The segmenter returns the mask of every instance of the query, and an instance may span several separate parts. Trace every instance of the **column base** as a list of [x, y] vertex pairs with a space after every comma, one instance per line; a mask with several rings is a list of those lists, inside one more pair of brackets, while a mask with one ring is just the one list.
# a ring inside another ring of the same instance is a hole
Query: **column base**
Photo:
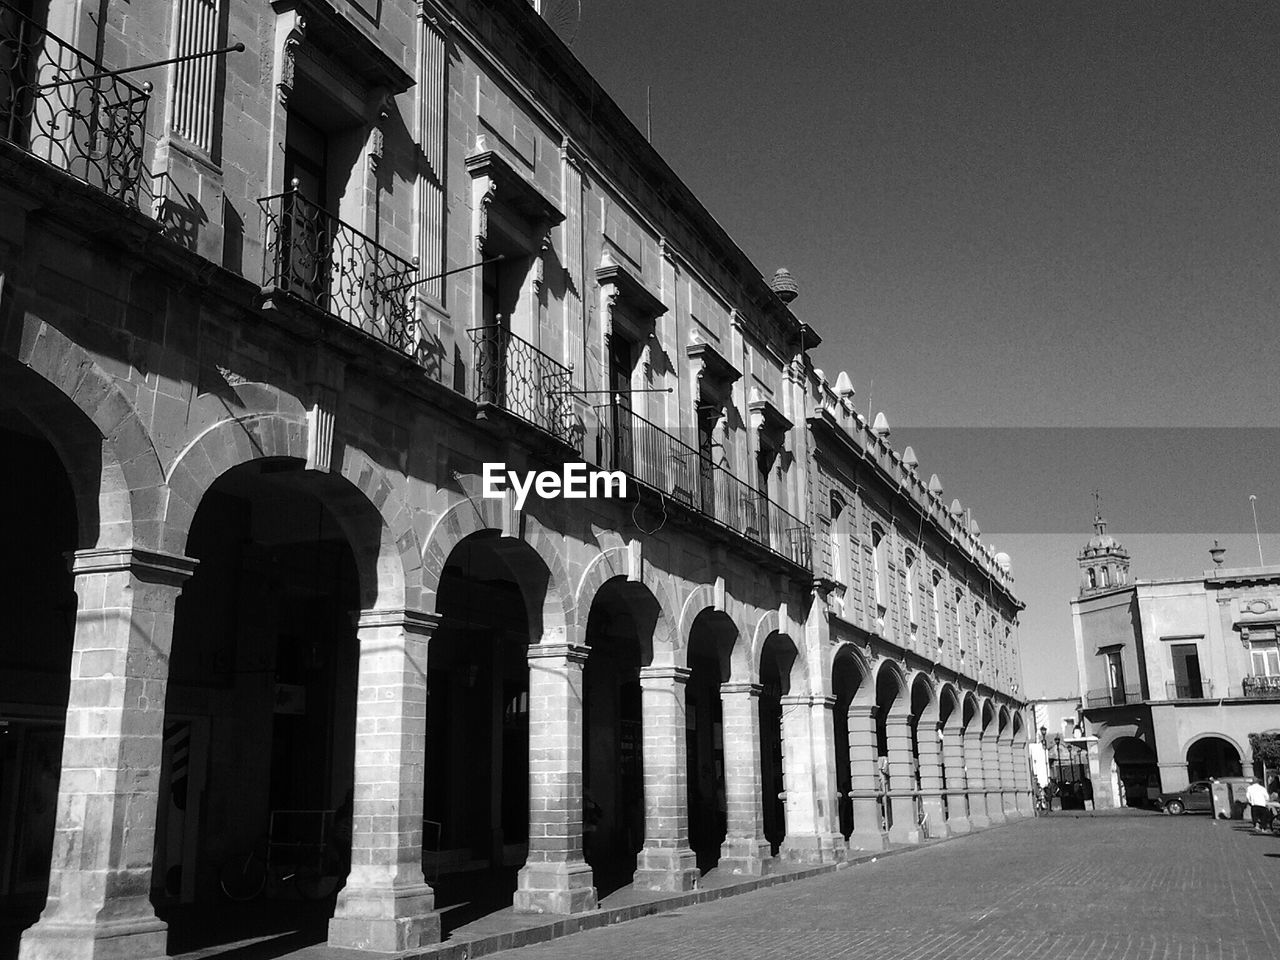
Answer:
[[960, 816], [950, 818], [946, 822], [946, 826], [949, 831], [949, 834], [955, 836], [968, 834], [972, 831], [973, 827], [968, 817]]
[[717, 876], [759, 877], [771, 872], [773, 860], [769, 842], [761, 838], [754, 839], [728, 837], [722, 844], [720, 857], [714, 872]]
[[682, 892], [696, 889], [700, 873], [697, 867], [695, 854], [688, 848], [663, 848], [646, 846], [639, 853], [636, 871], [633, 876], [633, 888], [644, 890], [670, 892]]
[[588, 912], [598, 908], [597, 896], [591, 867], [584, 862], [570, 863], [529, 863], [519, 871], [518, 886], [513, 901], [514, 912], [533, 914], [574, 914]]
[[1024, 795], [1020, 795], [1016, 801], [1019, 816], [1023, 818], [1033, 816], [1034, 808], [1030, 796]]
[[971, 813], [969, 818], [972, 829], [976, 830], [989, 828], [992, 824], [990, 818], [984, 813]]
[[167, 924], [153, 916], [149, 918], [128, 918], [82, 923], [63, 923], [41, 920], [21, 934], [18, 960], [166, 960]]
[[895, 825], [890, 828], [888, 838], [890, 843], [905, 844], [919, 844], [923, 838], [920, 828], [914, 824], [901, 826]]
[[855, 829], [847, 841], [847, 847], [850, 852], [877, 852], [886, 849], [887, 841], [884, 833], [878, 830], [861, 832]]
[[989, 810], [988, 815], [991, 825], [1003, 825], [1006, 821], [1006, 817], [1003, 811], [999, 809], [994, 810]]
[[815, 864], [835, 862], [844, 859], [844, 840], [840, 834], [807, 834], [796, 836], [787, 835], [780, 848], [779, 855], [784, 860], [797, 863]]
[[344, 887], [338, 898], [336, 910], [328, 925], [328, 946], [388, 953], [400, 952], [439, 943], [441, 939], [441, 917], [434, 907], [434, 893], [429, 885], [424, 883], [398, 887]]

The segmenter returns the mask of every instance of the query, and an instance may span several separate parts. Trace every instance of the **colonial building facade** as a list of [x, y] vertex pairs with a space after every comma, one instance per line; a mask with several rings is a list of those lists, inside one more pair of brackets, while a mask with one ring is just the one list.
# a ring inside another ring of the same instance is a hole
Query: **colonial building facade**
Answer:
[[1249, 734], [1275, 733], [1280, 726], [1280, 654], [1276, 641], [1280, 623], [1280, 566], [1231, 567], [1225, 564], [1225, 550], [1216, 547], [1210, 551], [1214, 566], [1193, 577], [1137, 580], [1129, 575], [1130, 557], [1098, 516], [1093, 537], [1079, 555], [1080, 592], [1071, 602], [1084, 718], [1089, 726], [1095, 802], [1100, 807], [1146, 804], [1160, 792], [1184, 790], [1192, 780], [1256, 773]]
[[[329, 943], [387, 953], [440, 939], [436, 892], [467, 871], [512, 872], [516, 910], [567, 914], [594, 909], [607, 889], [689, 890], [705, 874], [757, 876], [784, 860], [816, 862], [983, 826], [1028, 812], [1012, 578], [963, 511], [855, 411], [847, 376], [831, 386], [807, 358], [819, 336], [789, 308], [796, 288], [783, 271], [767, 282], [527, 3], [286, 0], [268, 6], [188, 0], [143, 9], [60, 0], [0, 7], [0, 427], [8, 450], [3, 638], [0, 898], [35, 905], [21, 957], [164, 957], [170, 906], [219, 902], [225, 867], [290, 817], [349, 848], [350, 867], [329, 923]], [[626, 498], [556, 499], [485, 490], [485, 463], [516, 471], [558, 470], [572, 461], [623, 474]]]

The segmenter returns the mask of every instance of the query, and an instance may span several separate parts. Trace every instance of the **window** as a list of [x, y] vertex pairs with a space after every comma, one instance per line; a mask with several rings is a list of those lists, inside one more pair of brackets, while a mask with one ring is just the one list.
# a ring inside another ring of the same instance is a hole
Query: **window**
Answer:
[[1097, 587], [1097, 577], [1094, 568], [1088, 568], [1087, 573], [1088, 587], [1092, 589]]
[[1257, 676], [1280, 676], [1280, 646], [1275, 639], [1267, 641], [1250, 641], [1250, 651], [1252, 660], [1253, 674]]
[[963, 593], [961, 589], [957, 588], [955, 592], [954, 620], [955, 634], [959, 648], [960, 657], [963, 658], [964, 654], [963, 617]]
[[1120, 651], [1116, 650], [1106, 653], [1108, 681], [1111, 701], [1114, 704], [1125, 704], [1124, 670]]
[[1174, 678], [1172, 696], [1178, 699], [1201, 699], [1204, 694], [1199, 661], [1197, 643], [1184, 643], [1171, 645]]
[[848, 513], [841, 498], [833, 494], [831, 498], [831, 522], [829, 530], [830, 552], [830, 571], [832, 579], [841, 584], [848, 584], [850, 580], [848, 545]]
[[873, 525], [872, 530], [872, 542], [874, 558], [874, 595], [878, 610], [878, 615], [883, 616], [887, 606], [887, 554], [888, 546], [886, 534], [880, 527]]
[[907, 608], [909, 621], [913, 633], [918, 621], [917, 611], [915, 574], [916, 570], [916, 558], [914, 553], [908, 549], [905, 556], [905, 586], [907, 597]]
[[935, 635], [938, 645], [942, 646], [944, 639], [943, 633], [942, 602], [942, 574], [938, 571], [934, 571], [932, 578], [932, 597]]
[[1104, 588], [1110, 586], [1109, 567], [1105, 566], [1101, 568], [1101, 584]]

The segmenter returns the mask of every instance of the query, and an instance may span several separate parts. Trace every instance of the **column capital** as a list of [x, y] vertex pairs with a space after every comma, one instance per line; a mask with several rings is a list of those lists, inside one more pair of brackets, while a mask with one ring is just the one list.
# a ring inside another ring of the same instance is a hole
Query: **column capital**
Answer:
[[362, 610], [355, 614], [354, 619], [358, 629], [393, 627], [401, 627], [407, 632], [429, 637], [433, 635], [443, 618], [438, 614], [402, 608]]
[[852, 701], [846, 711], [847, 716], [864, 718], [868, 718], [874, 716], [876, 712], [876, 708], [874, 704], [860, 704]]
[[179, 586], [193, 574], [200, 561], [181, 555], [128, 547], [114, 548], [93, 548], [73, 551], [68, 554], [70, 571], [76, 576], [103, 574], [127, 571], [142, 581]]
[[692, 673], [690, 668], [673, 665], [653, 665], [644, 667], [639, 670], [639, 676], [642, 684], [646, 681], [655, 681], [670, 680], [682, 685], [686, 684]]
[[809, 706], [814, 702], [815, 698], [807, 694], [790, 694], [779, 697], [779, 703], [784, 706]]
[[581, 665], [586, 663], [590, 650], [590, 646], [568, 643], [537, 643], [530, 645], [527, 649], [527, 658], [530, 662], [542, 659], [561, 659]]
[[761, 694], [763, 690], [763, 685], [758, 683], [744, 682], [735, 682], [731, 681], [720, 684], [720, 691], [722, 695], [738, 695], [745, 694], [753, 698], [758, 698]]

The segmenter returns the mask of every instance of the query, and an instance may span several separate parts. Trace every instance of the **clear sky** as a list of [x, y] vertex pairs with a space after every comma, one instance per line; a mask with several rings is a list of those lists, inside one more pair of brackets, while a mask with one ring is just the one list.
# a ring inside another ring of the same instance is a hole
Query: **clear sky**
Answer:
[[1280, 3], [878, 0], [765, 3], [760, 0], [584, 0], [574, 51], [642, 130], [651, 88], [653, 143], [766, 276], [786, 265], [802, 287], [793, 309], [825, 337], [814, 361], [831, 377], [847, 369], [865, 411], [886, 411], [897, 444], [913, 443], [924, 473], [939, 472], [947, 492], [973, 508], [987, 540], [1012, 553], [1018, 592], [1028, 605], [1021, 627], [1026, 692], [1033, 696], [1075, 690], [1068, 599], [1076, 588], [1074, 556], [1091, 532], [1092, 489], [1099, 486], [1112, 531], [1131, 549], [1135, 577], [1191, 575], [1209, 565], [1206, 549], [1215, 535], [1229, 547], [1228, 563], [1257, 562], [1247, 495], [1256, 493], [1267, 559], [1280, 562], [1280, 344], [1276, 319], [1280, 288]]

